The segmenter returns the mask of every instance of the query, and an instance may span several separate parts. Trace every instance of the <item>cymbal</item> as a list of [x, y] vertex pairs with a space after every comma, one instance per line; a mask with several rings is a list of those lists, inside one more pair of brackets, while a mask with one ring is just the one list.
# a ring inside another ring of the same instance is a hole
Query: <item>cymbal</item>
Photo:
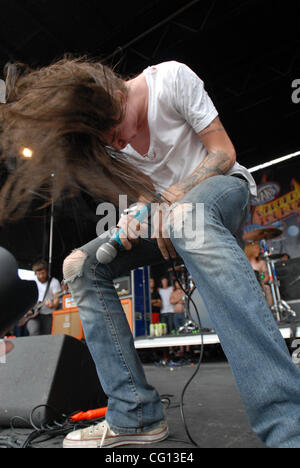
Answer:
[[[282, 259], [280, 258], [284, 255], [282, 254], [270, 254], [272, 255], [268, 255], [268, 258], [271, 260], [275, 260]], [[260, 255], [258, 258], [261, 260], [265, 260], [265, 256], [264, 255]]]
[[259, 229], [252, 231], [251, 231], [243, 235], [243, 240], [246, 241], [260, 241], [264, 239], [265, 240], [270, 240], [280, 236], [282, 234], [282, 230], [274, 228], [261, 228], [263, 229]]

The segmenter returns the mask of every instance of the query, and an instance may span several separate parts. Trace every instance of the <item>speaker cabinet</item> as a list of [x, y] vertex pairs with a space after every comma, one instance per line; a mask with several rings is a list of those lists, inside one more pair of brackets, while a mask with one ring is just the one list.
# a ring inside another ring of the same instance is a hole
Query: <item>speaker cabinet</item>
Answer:
[[132, 334], [133, 332], [133, 316], [132, 303], [132, 299], [128, 298], [129, 299], [121, 299], [121, 302], [122, 306], [127, 318]]
[[52, 335], [58, 335], [62, 334], [66, 335], [71, 336], [80, 340], [84, 339], [84, 334], [78, 309], [74, 310], [59, 310], [54, 312], [53, 314], [52, 331]]
[[283, 299], [287, 300], [287, 301], [300, 299], [300, 258], [291, 259], [291, 260], [276, 262], [275, 266], [278, 278], [280, 282], [280, 291]]
[[[9, 428], [12, 417], [18, 416], [28, 421], [32, 410], [39, 405], [49, 405], [38, 408], [33, 414], [33, 421], [37, 426], [57, 419], [59, 414], [64, 414], [68, 415], [74, 412], [85, 411], [107, 406], [107, 398], [100, 384], [92, 358], [86, 345], [72, 337], [64, 335], [46, 335], [12, 339], [13, 348], [5, 357], [5, 361], [0, 364], [0, 426]], [[31, 427], [29, 423], [24, 422], [17, 417], [14, 421], [14, 427]]]

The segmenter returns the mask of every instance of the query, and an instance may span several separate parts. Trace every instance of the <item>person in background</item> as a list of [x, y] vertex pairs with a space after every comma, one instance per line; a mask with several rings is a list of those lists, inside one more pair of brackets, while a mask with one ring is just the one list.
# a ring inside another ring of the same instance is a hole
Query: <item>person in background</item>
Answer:
[[280, 261], [287, 261], [291, 259], [289, 258], [291, 258], [289, 254], [285, 253], [284, 253], [280, 259]]
[[270, 307], [273, 305], [273, 300], [271, 290], [269, 283], [269, 279], [268, 269], [265, 260], [259, 258], [260, 254], [260, 246], [258, 242], [253, 242], [246, 245], [244, 251], [253, 269], [256, 273], [256, 275], [259, 281], [265, 295], [267, 302]]
[[27, 315], [26, 319], [28, 320], [27, 324], [27, 328], [30, 336], [43, 335], [51, 334], [52, 326], [52, 319], [53, 311], [57, 310], [59, 306], [59, 297], [55, 297], [61, 292], [61, 286], [59, 281], [55, 278], [50, 278], [48, 274], [48, 264], [42, 260], [35, 263], [32, 268], [36, 275], [36, 284], [37, 282], [39, 296], [38, 303], [33, 311]]
[[161, 297], [162, 301], [161, 316], [161, 322], [166, 324], [168, 333], [170, 333], [175, 329], [174, 316], [174, 308], [170, 301], [170, 297], [173, 291], [173, 287], [169, 285], [169, 281], [167, 277], [163, 277], [161, 280], [161, 288], [157, 289]]
[[175, 281], [174, 287], [172, 292], [170, 296], [170, 302], [173, 306], [174, 313], [174, 320], [175, 328], [177, 329], [184, 324], [185, 317], [184, 312], [184, 297], [185, 295], [178, 281]]
[[[180, 285], [178, 281], [175, 281], [174, 287], [170, 297], [170, 302], [173, 306], [174, 310], [174, 321], [175, 329], [177, 330], [184, 325], [185, 320], [184, 307], [184, 300], [185, 294]], [[185, 352], [184, 346], [180, 346], [180, 349], [176, 356], [183, 356]], [[190, 352], [190, 348], [188, 345], [186, 348], [186, 352]]]
[[25, 337], [29, 336], [29, 333], [27, 328], [26, 319], [24, 318], [22, 318], [14, 327], [12, 332], [14, 337]]
[[150, 290], [151, 296], [152, 316], [152, 322], [153, 324], [161, 322], [160, 321], [160, 313], [162, 305], [162, 300], [160, 295], [156, 287], [155, 286], [155, 280], [154, 278], [150, 278]]

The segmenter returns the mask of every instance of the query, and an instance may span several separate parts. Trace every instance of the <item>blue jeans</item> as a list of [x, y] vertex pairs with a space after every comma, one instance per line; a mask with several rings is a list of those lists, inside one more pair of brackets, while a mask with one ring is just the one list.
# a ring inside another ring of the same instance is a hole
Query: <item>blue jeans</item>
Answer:
[[[203, 243], [200, 236], [193, 241], [175, 236], [171, 227], [171, 239], [176, 250], [183, 259], [202, 297], [232, 369], [253, 430], [268, 447], [300, 447], [300, 371], [293, 362], [253, 271], [244, 253], [236, 242], [235, 234], [248, 215], [250, 195], [247, 182], [233, 176], [215, 176], [204, 181], [188, 193], [181, 201], [195, 206], [196, 202], [204, 204], [204, 219], [205, 237]], [[66, 278], [73, 297], [80, 311], [87, 343], [95, 362], [102, 386], [109, 399], [107, 420], [113, 429], [120, 432], [137, 432], [154, 426], [164, 417], [159, 395], [146, 381], [142, 366], [137, 355], [129, 326], [113, 284], [113, 278], [121, 276], [126, 271], [145, 265], [150, 265], [163, 261], [155, 240], [142, 240], [130, 251], [122, 251], [110, 265], [102, 265], [97, 262], [95, 254], [100, 245], [108, 240], [110, 234], [106, 233], [80, 249], [86, 256], [79, 271]]]
[[185, 314], [183, 313], [175, 313], [174, 316], [174, 324], [175, 330], [179, 330], [177, 329], [184, 325], [185, 321]]
[[168, 313], [162, 313], [160, 316], [161, 323], [165, 323], [167, 326], [167, 333], [170, 334], [175, 328], [175, 323], [174, 318], [175, 314], [170, 312]]

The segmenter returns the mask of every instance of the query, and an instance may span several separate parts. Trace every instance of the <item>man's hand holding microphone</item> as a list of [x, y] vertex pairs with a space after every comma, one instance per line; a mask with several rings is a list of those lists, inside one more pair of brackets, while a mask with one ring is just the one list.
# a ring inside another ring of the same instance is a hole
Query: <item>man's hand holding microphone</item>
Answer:
[[[120, 219], [113, 235], [109, 241], [101, 246], [98, 250], [96, 256], [99, 262], [103, 264], [107, 264], [114, 260], [117, 255], [119, 250], [122, 248], [128, 251], [132, 249], [133, 245], [139, 241], [139, 238], [149, 238], [149, 224], [151, 221], [151, 239], [156, 239], [159, 248], [163, 257], [167, 260], [171, 258], [176, 258], [177, 254], [171, 242], [166, 224], [166, 219], [168, 215], [169, 207], [169, 203], [159, 203], [154, 201], [145, 203], [139, 202], [129, 214], [123, 215]], [[162, 200], [163, 196], [159, 195]]]

